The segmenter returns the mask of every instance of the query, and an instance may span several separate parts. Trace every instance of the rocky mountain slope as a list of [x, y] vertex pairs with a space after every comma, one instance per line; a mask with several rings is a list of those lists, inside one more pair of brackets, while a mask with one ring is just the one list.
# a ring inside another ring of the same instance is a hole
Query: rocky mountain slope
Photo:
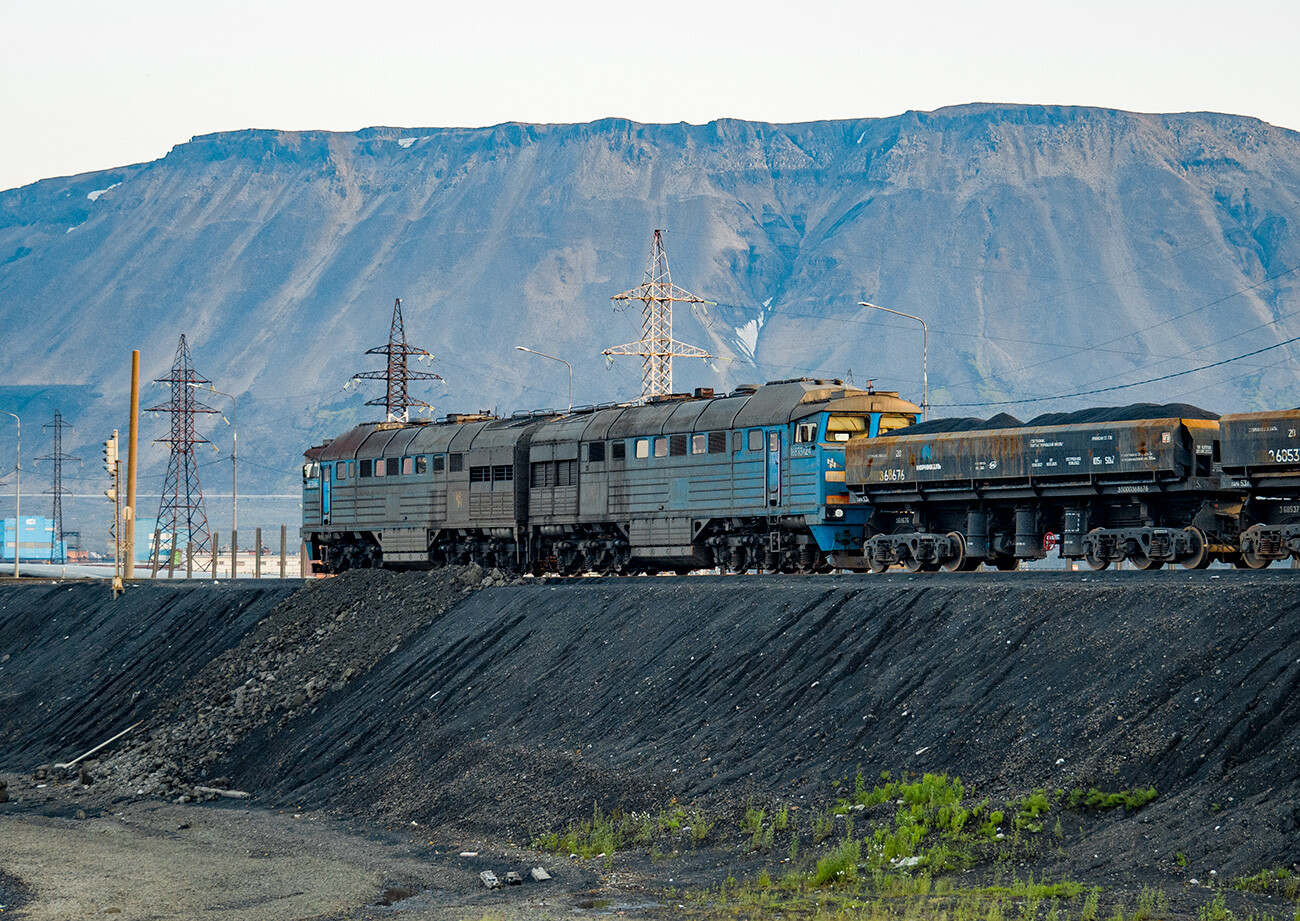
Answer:
[[[292, 489], [300, 449], [375, 411], [360, 406], [379, 392], [342, 390], [353, 372], [379, 366], [361, 353], [386, 341], [393, 297], [403, 297], [410, 341], [434, 351], [445, 384], [420, 390], [441, 412], [565, 405], [565, 368], [513, 350], [523, 344], [572, 361], [576, 404], [631, 398], [639, 391], [639, 366], [623, 358], [608, 373], [599, 351], [641, 335], [637, 310], [615, 310], [608, 297], [641, 282], [653, 228], [664, 228], [675, 281], [717, 305], [677, 314], [676, 335], [727, 360], [677, 362], [678, 389], [808, 375], [847, 376], [920, 396], [920, 338], [916, 323], [855, 306], [863, 299], [923, 317], [930, 326], [930, 391], [937, 413], [980, 413], [968, 404], [1087, 390], [1184, 371], [1298, 336], [1300, 243], [1293, 228], [1300, 203], [1300, 135], [1245, 117], [1211, 114], [1150, 115], [1071, 107], [972, 105], [890, 118], [780, 125], [724, 120], [702, 125], [643, 125], [615, 118], [578, 126], [507, 124], [481, 129], [368, 129], [351, 134], [250, 130], [194, 138], [159, 161], [46, 181], [0, 194], [0, 381], [4, 407], [46, 415], [56, 384], [83, 451], [123, 422], [130, 349], [141, 348], [144, 374], [156, 378], [171, 365], [179, 333], [188, 334], [198, 371], [239, 397], [249, 488]], [[1117, 393], [1112, 402], [1188, 400], [1217, 410], [1297, 404], [1300, 396], [1294, 345], [1208, 371]], [[1109, 399], [1097, 395], [1034, 407], [1073, 408]], [[146, 462], [160, 477], [164, 450], [154, 445]], [[149, 417], [145, 438], [163, 435], [164, 419]], [[146, 386], [144, 406], [163, 401], [163, 392]]]

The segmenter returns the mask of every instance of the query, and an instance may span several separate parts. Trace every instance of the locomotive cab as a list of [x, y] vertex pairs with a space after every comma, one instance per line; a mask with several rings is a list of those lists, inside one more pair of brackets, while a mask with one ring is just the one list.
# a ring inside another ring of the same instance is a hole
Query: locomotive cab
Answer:
[[917, 423], [921, 407], [900, 398], [897, 392], [839, 390], [825, 395], [825, 403], [806, 407], [816, 411], [793, 422], [790, 456], [791, 481], [814, 484], [814, 494], [807, 497], [818, 509], [816, 516], [809, 516], [808, 524], [819, 549], [830, 557], [832, 565], [848, 565], [857, 558], [856, 550], [871, 514], [870, 506], [854, 502], [846, 484], [845, 454], [850, 443], [906, 428]]

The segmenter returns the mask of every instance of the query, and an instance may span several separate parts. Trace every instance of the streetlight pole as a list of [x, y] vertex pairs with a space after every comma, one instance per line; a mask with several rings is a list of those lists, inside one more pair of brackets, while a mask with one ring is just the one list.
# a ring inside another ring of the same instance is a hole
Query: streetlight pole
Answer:
[[231, 425], [232, 429], [232, 530], [237, 532], [238, 528], [237, 521], [237, 401], [234, 395], [217, 390], [209, 384], [205, 387], [192, 382], [187, 385], [198, 389], [205, 390], [231, 399], [232, 403]]
[[923, 331], [923, 398], [922, 407], [924, 420], [928, 420], [929, 401], [928, 396], [928, 328], [925, 322], [919, 317], [899, 311], [867, 302], [859, 302], [859, 306], [868, 307], [917, 321], [921, 324]]
[[570, 363], [564, 359], [521, 346], [516, 346], [517, 350], [533, 354], [565, 364], [568, 369], [569, 378], [568, 393], [568, 412], [572, 412], [572, 367]]
[[19, 578], [19, 567], [21, 524], [20, 501], [21, 496], [20, 481], [20, 461], [21, 421], [19, 416], [12, 412], [0, 411], [16, 420], [17, 426], [15, 471], [15, 534], [14, 551], [15, 555], [14, 564], [14, 579]]

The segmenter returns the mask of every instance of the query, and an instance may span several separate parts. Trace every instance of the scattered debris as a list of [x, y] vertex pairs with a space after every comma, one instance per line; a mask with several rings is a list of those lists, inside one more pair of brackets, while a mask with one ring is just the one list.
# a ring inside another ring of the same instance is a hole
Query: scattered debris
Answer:
[[484, 870], [479, 874], [484, 886], [489, 890], [497, 888], [502, 884], [491, 870]]
[[552, 879], [552, 877], [547, 870], [540, 866], [531, 869], [530, 874], [532, 879], [539, 882]]
[[508, 871], [505, 875], [504, 880], [506, 885], [511, 886], [522, 884], [523, 881], [519, 873], [515, 871]]

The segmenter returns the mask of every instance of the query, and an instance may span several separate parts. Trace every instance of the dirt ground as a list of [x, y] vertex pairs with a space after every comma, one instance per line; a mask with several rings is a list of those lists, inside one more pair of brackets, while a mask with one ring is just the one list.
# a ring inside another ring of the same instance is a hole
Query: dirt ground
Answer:
[[[398, 917], [412, 921], [440, 921], [506, 913], [517, 919], [560, 917], [597, 901], [619, 902], [647, 897], [620, 888], [618, 875], [522, 850], [471, 839], [449, 840], [430, 830], [367, 828], [315, 812], [296, 812], [230, 804], [181, 805], [147, 800], [97, 806], [85, 797], [33, 789], [19, 801], [0, 806], [0, 864], [8, 878], [0, 877], [0, 914], [42, 921], [112, 916], [128, 919], [210, 918], [219, 921], [298, 921], [302, 919], [359, 920]], [[520, 872], [526, 883], [488, 892], [478, 876], [486, 868], [503, 878], [508, 870]], [[548, 866], [554, 879], [536, 883], [528, 874], [532, 866]]]

